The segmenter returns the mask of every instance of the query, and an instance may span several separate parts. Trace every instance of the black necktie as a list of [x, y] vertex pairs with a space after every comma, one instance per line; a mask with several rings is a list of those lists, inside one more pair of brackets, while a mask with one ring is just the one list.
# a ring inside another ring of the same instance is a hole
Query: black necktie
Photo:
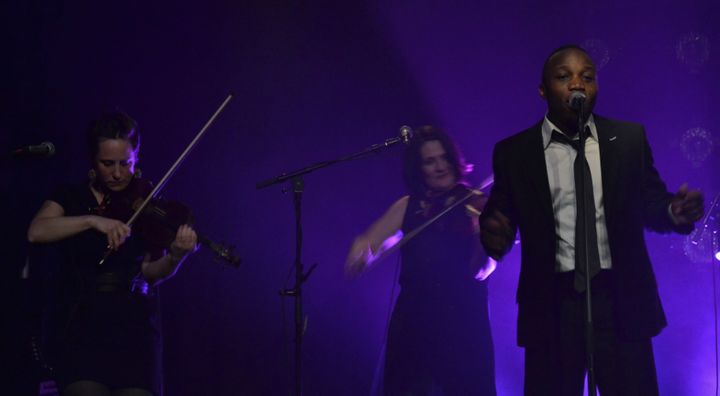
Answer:
[[[587, 161], [581, 164], [579, 154], [574, 161], [574, 173], [576, 196], [576, 211], [577, 215], [575, 229], [575, 270], [574, 287], [576, 291], [583, 292], [586, 288], [586, 266], [585, 262], [586, 256], [589, 264], [589, 276], [591, 280], [600, 270], [600, 264], [596, 228], [596, 215], [591, 172]], [[579, 148], [579, 139], [572, 140], [565, 135], [557, 131], [553, 131], [551, 140], [572, 146], [577, 152]], [[580, 177], [582, 171], [584, 175], [586, 188], [582, 185]], [[586, 127], [585, 137], [590, 135], [590, 129]]]

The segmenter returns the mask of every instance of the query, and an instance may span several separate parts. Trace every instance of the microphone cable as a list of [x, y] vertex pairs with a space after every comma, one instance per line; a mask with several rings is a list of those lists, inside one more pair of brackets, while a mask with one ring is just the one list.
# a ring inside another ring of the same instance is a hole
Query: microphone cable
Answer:
[[720, 363], [718, 349], [718, 319], [717, 274], [715, 259], [715, 250], [720, 244], [717, 239], [718, 237], [716, 230], [712, 235], [712, 245], [715, 249], [711, 249], [713, 257], [711, 257], [712, 274], [713, 304], [714, 343], [715, 363], [715, 396], [720, 396]]
[[[712, 286], [713, 308], [714, 349], [715, 367], [715, 396], [720, 396], [720, 364], [718, 324], [718, 313], [717, 274], [716, 263], [720, 258], [715, 256], [720, 254], [720, 229], [720, 223], [717, 218], [712, 218], [712, 213], [716, 208], [720, 194], [717, 194], [712, 202], [703, 222], [703, 229], [710, 231], [710, 264], [712, 267]], [[707, 223], [711, 219], [715, 222], [708, 228]]]

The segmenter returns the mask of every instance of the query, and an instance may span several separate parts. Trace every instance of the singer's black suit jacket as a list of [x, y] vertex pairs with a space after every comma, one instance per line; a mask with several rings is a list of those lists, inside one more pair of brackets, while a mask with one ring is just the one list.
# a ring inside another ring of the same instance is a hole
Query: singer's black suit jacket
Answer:
[[[656, 336], [666, 324], [654, 274], [644, 240], [644, 227], [659, 232], [690, 233], [692, 226], [678, 227], [673, 224], [668, 209], [672, 197], [654, 166], [651, 152], [642, 125], [611, 120], [595, 115], [598, 134], [603, 188], [603, 201], [615, 282], [613, 294], [616, 326], [620, 336], [626, 339], [638, 339]], [[520, 233], [522, 257], [517, 299], [519, 309], [518, 326], [518, 344], [524, 346], [545, 342], [554, 334], [558, 334], [554, 318], [556, 237], [554, 218], [542, 139], [542, 121], [532, 127], [497, 143], [493, 155], [494, 184], [484, 212], [485, 217], [497, 209], [507, 216]]]

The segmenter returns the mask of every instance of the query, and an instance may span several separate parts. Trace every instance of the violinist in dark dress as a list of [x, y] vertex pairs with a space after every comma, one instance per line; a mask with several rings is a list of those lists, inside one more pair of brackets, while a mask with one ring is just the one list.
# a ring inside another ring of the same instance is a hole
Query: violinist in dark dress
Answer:
[[[472, 194], [468, 201], [455, 207], [402, 246], [401, 254], [402, 260], [399, 282], [401, 289], [392, 314], [387, 341], [384, 375], [384, 395], [427, 395], [439, 388], [446, 395], [495, 395], [494, 356], [488, 309], [487, 278], [494, 268], [494, 262], [488, 260], [479, 242], [478, 216], [485, 202], [484, 196]], [[462, 181], [467, 168], [458, 150], [448, 135], [433, 127], [422, 127], [412, 139], [404, 155], [404, 180], [409, 193], [393, 204], [387, 212], [353, 242], [346, 263], [346, 274], [353, 276], [365, 271], [382, 253], [394, 235], [400, 230], [406, 235], [472, 191]]]
[[[28, 241], [38, 244], [58, 243], [61, 254], [56, 292], [53, 299], [45, 336], [48, 346], [46, 354], [55, 368], [56, 380], [62, 396], [160, 396], [162, 391], [161, 364], [161, 337], [156, 309], [155, 286], [173, 276], [185, 258], [196, 249], [197, 235], [189, 225], [183, 225], [178, 228], [173, 241], [165, 248], [154, 248], [122, 221], [106, 216], [113, 204], [136, 183], [136, 166], [141, 139], [135, 121], [121, 111], [102, 115], [88, 126], [87, 140], [91, 165], [88, 179], [78, 184], [60, 187], [45, 201], [31, 223], [28, 232]], [[105, 261], [98, 265], [108, 249], [112, 250]]]

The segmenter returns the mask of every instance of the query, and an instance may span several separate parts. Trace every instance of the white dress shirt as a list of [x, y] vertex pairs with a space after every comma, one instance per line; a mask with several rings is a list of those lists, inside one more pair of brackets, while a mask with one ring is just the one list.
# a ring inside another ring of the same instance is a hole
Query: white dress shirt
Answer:
[[[576, 206], [574, 168], [573, 164], [577, 154], [572, 146], [551, 140], [552, 130], [564, 133], [561, 129], [554, 125], [546, 116], [542, 125], [542, 134], [545, 158], [554, 214], [557, 245], [556, 252], [556, 272], [564, 272], [573, 271], [575, 267], [575, 236]], [[585, 143], [585, 153], [592, 177], [592, 185], [595, 205], [596, 219], [595, 223], [601, 269], [608, 269], [612, 267], [603, 202], [602, 176], [597, 131], [592, 114], [586, 124], [591, 133]]]

